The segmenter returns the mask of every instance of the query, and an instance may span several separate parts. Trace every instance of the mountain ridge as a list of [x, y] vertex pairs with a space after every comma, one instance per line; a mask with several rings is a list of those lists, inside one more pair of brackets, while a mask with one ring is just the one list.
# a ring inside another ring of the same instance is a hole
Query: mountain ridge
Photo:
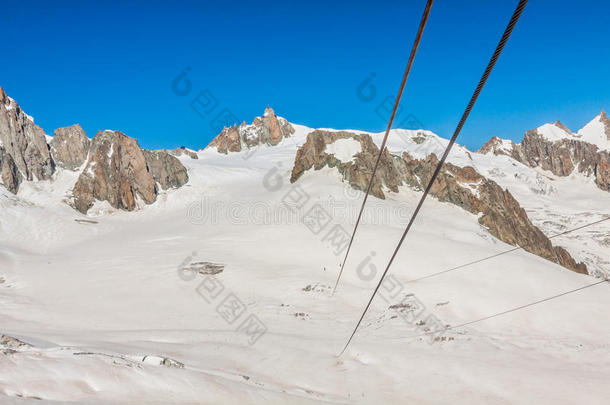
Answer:
[[[272, 148], [289, 141], [295, 144], [290, 182], [294, 182], [312, 166], [317, 170], [325, 166], [337, 168], [347, 183], [357, 190], [364, 190], [378, 149], [375, 142], [381, 134], [312, 129], [292, 124], [267, 107], [263, 115], [255, 118], [251, 124], [244, 123], [225, 128], [208, 146], [197, 153], [183, 148], [171, 150], [148, 151], [139, 147], [136, 140], [116, 131], [101, 130], [90, 140], [78, 124], [55, 130], [53, 137], [44, 138], [54, 170], [73, 170], [78, 177], [69, 192], [71, 197], [67, 202], [85, 215], [96, 202], [106, 202], [115, 209], [131, 211], [155, 202], [161, 191], [180, 188], [189, 182], [189, 171], [183, 159], [197, 159], [209, 152], [227, 156], [235, 154], [247, 159], [263, 147]], [[566, 134], [557, 141], [549, 141], [547, 129], [528, 131], [520, 144], [494, 137], [478, 151], [473, 152], [461, 145], [456, 145], [432, 193], [434, 197], [480, 216], [479, 221], [496, 237], [512, 245], [535, 246], [527, 250], [576, 272], [587, 273], [587, 267], [561, 248], [552, 246], [549, 240], [530, 220], [516, 198], [506, 188], [485, 166], [493, 165], [495, 158], [483, 156], [505, 156], [529, 167], [540, 167], [558, 176], [568, 176], [577, 168], [586, 178], [595, 173], [597, 187], [603, 189], [605, 171], [598, 169], [608, 160], [605, 152], [597, 152], [597, 146], [566, 138], [576, 136], [558, 120], [551, 127]], [[372, 195], [385, 199], [384, 189], [398, 194], [402, 185], [421, 191], [433, 161], [439, 157], [448, 141], [430, 131], [423, 130], [392, 130], [391, 139], [385, 152], [379, 180], [375, 180]], [[3, 183], [15, 194], [22, 174], [12, 160], [12, 155], [0, 150]], [[357, 139], [356, 149], [346, 151], [341, 146], [325, 154], [338, 140]], [[607, 117], [603, 111], [583, 128], [590, 128], [594, 120], [606, 126]], [[18, 112], [21, 108], [10, 98], [5, 110]], [[311, 155], [313, 139], [323, 139], [318, 146], [318, 152]], [[547, 147], [549, 142], [560, 145], [557, 150]], [[36, 132], [39, 139], [46, 135], [39, 128]], [[23, 113], [21, 121], [34, 123]], [[299, 129], [303, 135], [296, 136], [295, 128]], [[465, 177], [477, 179], [466, 182]], [[463, 179], [456, 182], [456, 176]]]
[[494, 137], [480, 148], [477, 152], [484, 154], [506, 155], [532, 168], [539, 167], [558, 176], [566, 177], [575, 172], [595, 179], [595, 184], [604, 191], [610, 191], [610, 121], [603, 110], [599, 114], [576, 133], [572, 132], [559, 121], [552, 124], [547, 124], [532, 130], [527, 131], [520, 143]]

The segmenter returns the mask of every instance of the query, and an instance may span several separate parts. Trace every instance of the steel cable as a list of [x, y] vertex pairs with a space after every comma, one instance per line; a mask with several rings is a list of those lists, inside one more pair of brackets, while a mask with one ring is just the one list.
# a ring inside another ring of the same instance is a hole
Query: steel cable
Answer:
[[[454, 271], [476, 264], [483, 262], [490, 259], [495, 258], [518, 250], [525, 249], [521, 245], [513, 248], [476, 260], [467, 263], [445, 270], [434, 273], [429, 274], [418, 278], [407, 281], [407, 283], [411, 283], [423, 280]], [[607, 217], [600, 220], [590, 223], [568, 230], [562, 232], [548, 237], [550, 239], [551, 239], [597, 224], [605, 221], [610, 220], [610, 217]]]
[[400, 339], [405, 339], [421, 337], [440, 333], [470, 325], [487, 320], [504, 315], [537, 305], [546, 302], [580, 291], [605, 283], [609, 281], [609, 279], [604, 279], [597, 282], [593, 283], [545, 298], [507, 310], [490, 315], [460, 324], [446, 327], [439, 331], [429, 331], [416, 335], [412, 335]]
[[394, 105], [379, 151], [366, 191], [354, 229], [343, 261], [333, 291], [334, 295], [344, 269], [345, 264], [349, 255], [354, 238], [370, 192], [378, 166], [385, 148], [386, 142], [396, 114], [412, 65], [419, 46], [424, 29], [434, 0], [428, 0], [420, 23], [419, 27], [409, 58]]
[[349, 345], [362, 321], [393, 262], [419, 212], [445, 161], [459, 134], [499, 57], [526, 5], [529, 0], [520, 0], [499, 42], [478, 84], [443, 154], [414, 212], [389, 261], [361, 316], [345, 346], [339, 355], [343, 354]]

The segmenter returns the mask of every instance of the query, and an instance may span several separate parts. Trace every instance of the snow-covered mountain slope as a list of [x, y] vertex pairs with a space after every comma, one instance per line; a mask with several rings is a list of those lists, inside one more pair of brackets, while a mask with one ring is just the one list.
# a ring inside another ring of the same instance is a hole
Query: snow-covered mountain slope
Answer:
[[605, 112], [603, 111], [590, 122], [577, 132], [583, 142], [584, 141], [598, 146], [600, 150], [610, 150], [610, 121]]
[[546, 139], [552, 142], [563, 140], [574, 140], [586, 142], [597, 146], [601, 150], [610, 150], [610, 121], [603, 109], [600, 113], [582, 128], [575, 133], [560, 122], [550, 123], [544, 124], [535, 130]]
[[577, 140], [589, 143], [595, 145], [601, 150], [610, 150], [610, 122], [605, 112], [601, 111], [596, 117], [575, 133], [571, 131], [559, 122], [552, 124], [545, 124], [536, 130], [545, 138], [551, 141], [568, 140]]
[[610, 191], [610, 121], [603, 111], [576, 134], [571, 131], [559, 121], [552, 124], [546, 124], [536, 129], [527, 131], [521, 142], [517, 143], [494, 137], [478, 151], [485, 154], [506, 155], [532, 168], [540, 168], [555, 175], [566, 177], [576, 173], [582, 176], [592, 178], [597, 187], [605, 191]]
[[[557, 237], [555, 235], [610, 216], [610, 194], [599, 189], [592, 178], [575, 172], [566, 177], [556, 175], [539, 167], [530, 167], [507, 155], [472, 152], [456, 143], [447, 161], [461, 167], [471, 166], [479, 173], [509, 190], [526, 210], [531, 221], [548, 236], [554, 238], [553, 242], [565, 248], [579, 261], [584, 261], [592, 274], [601, 277], [607, 277], [610, 273], [610, 221], [598, 224], [578, 232], [570, 233]], [[396, 155], [406, 152], [416, 159], [422, 159], [433, 153], [437, 156], [441, 156], [449, 141], [427, 130], [407, 130], [397, 129], [391, 131], [387, 145], [389, 152]], [[377, 145], [381, 144], [383, 133], [370, 134]]]
[[[330, 293], [342, 256], [335, 236], [342, 230], [350, 233], [364, 194], [343, 184], [335, 169], [309, 170], [295, 184], [289, 182], [296, 152], [312, 129], [292, 124], [296, 132], [273, 146], [263, 145], [224, 155], [211, 148], [198, 152], [198, 159], [178, 157], [188, 170], [189, 182], [180, 189], [162, 190], [154, 203], [134, 212], [119, 211], [100, 203], [83, 215], [62, 202], [80, 173], [58, 169], [52, 181], [24, 182], [16, 196], [0, 188], [0, 332], [27, 344], [0, 338], [0, 395], [54, 401], [144, 403], [407, 403], [430, 404], [468, 403], [605, 404], [610, 394], [608, 353], [610, 286], [603, 284], [504, 316], [427, 337], [420, 335], [436, 325], [457, 325], [589, 284], [598, 279], [574, 273], [525, 251], [516, 251], [426, 280], [409, 281], [510, 249], [477, 223], [477, 217], [453, 205], [429, 198], [389, 274], [396, 288], [386, 289], [375, 301], [347, 353], [337, 358], [421, 194], [405, 187], [381, 200], [371, 198], [340, 288], [333, 297]], [[471, 166], [509, 189], [544, 231], [551, 233], [608, 215], [607, 195], [584, 176], [557, 177], [502, 156], [478, 154], [456, 145], [449, 162]], [[561, 238], [562, 246], [601, 268], [608, 265], [608, 226], [601, 224]], [[390, 135], [389, 150], [421, 157], [441, 151], [447, 141], [427, 131], [394, 130]], [[225, 266], [213, 279], [182, 269], [205, 261]], [[344, 160], [357, 151], [352, 145], [336, 145], [335, 152]], [[252, 334], [240, 325], [247, 319], [261, 322]], [[383, 134], [371, 134], [378, 145]], [[423, 311], [407, 310], [417, 303]]]

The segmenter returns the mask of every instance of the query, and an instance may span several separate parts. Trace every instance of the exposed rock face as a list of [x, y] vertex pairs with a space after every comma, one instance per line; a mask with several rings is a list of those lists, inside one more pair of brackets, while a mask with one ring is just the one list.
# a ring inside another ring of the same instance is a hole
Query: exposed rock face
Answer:
[[[495, 182], [482, 176], [471, 167], [459, 167], [446, 162], [429, 193], [442, 201], [453, 203], [474, 214], [482, 214], [479, 218], [479, 222], [488, 228], [491, 234], [508, 244], [521, 246], [528, 251], [579, 273], [587, 273], [587, 267], [582, 263], [577, 263], [564, 248], [553, 246], [550, 240], [536, 227], [530, 221], [525, 211], [508, 191], [503, 189]], [[378, 150], [369, 135], [344, 132], [330, 132], [317, 130], [309, 134], [306, 142], [297, 152], [290, 182], [294, 182], [310, 169], [318, 170], [324, 167], [336, 167], [343, 177], [354, 189], [365, 190], [373, 168]], [[401, 156], [392, 156], [385, 150], [370, 193], [380, 198], [384, 198], [382, 185], [393, 191], [398, 191], [398, 185], [405, 184], [420, 190], [426, 187], [438, 163], [437, 157], [433, 154], [424, 159], [418, 160], [405, 153]], [[354, 156], [353, 162], [342, 162], [333, 155], [326, 152], [328, 145], [345, 138], [352, 138], [358, 141], [362, 147], [362, 151]]]
[[[483, 153], [493, 153], [497, 155], [507, 155], [530, 167], [538, 167], [549, 171], [558, 176], [568, 176], [575, 171], [584, 175], [594, 177], [596, 185], [602, 190], [610, 191], [610, 152], [603, 150], [599, 150], [598, 146], [578, 139], [579, 135], [573, 133], [558, 121], [554, 125], [574, 137], [555, 140], [553, 141], [546, 138], [536, 129], [527, 131], [521, 143], [517, 144], [495, 137], [486, 143], [478, 152]], [[605, 125], [606, 134], [610, 133], [610, 123], [603, 110], [599, 117], [601, 122]]]
[[50, 143], [52, 157], [57, 164], [67, 169], [73, 170], [81, 167], [87, 159], [91, 142], [80, 125], [76, 124], [71, 126], [57, 129], [54, 132], [54, 136]]
[[155, 181], [161, 185], [162, 189], [176, 188], [180, 187], [188, 182], [188, 176], [186, 168], [182, 165], [178, 159], [165, 151], [153, 151], [143, 150], [144, 155], [148, 169]]
[[514, 147], [513, 158], [531, 167], [540, 166], [543, 170], [548, 170], [558, 176], [569, 176], [575, 170], [587, 176], [593, 176], [598, 187], [606, 191], [610, 191], [610, 154], [606, 151], [599, 151], [597, 146], [586, 142], [570, 139], [563, 139], [552, 142], [542, 137], [535, 129], [527, 132], [521, 144]]
[[[559, 264], [576, 272], [588, 274], [585, 264], [576, 262], [565, 249], [553, 246], [550, 240], [536, 227], [530, 221], [525, 211], [509, 191], [503, 189], [495, 182], [482, 176], [470, 166], [460, 167], [446, 162], [429, 193], [442, 201], [451, 202], [474, 214], [482, 214], [479, 218], [479, 223], [487, 227], [492, 235], [508, 244], [520, 246], [527, 251]], [[433, 153], [423, 160], [413, 160], [407, 153], [403, 154], [402, 172], [408, 184], [412, 187], [424, 189], [430, 180], [433, 172], [438, 164], [438, 159]]]
[[229, 127], [225, 127], [219, 135], [211, 141], [208, 147], [216, 147], [219, 153], [227, 154], [229, 152], [239, 152], [247, 148], [251, 148], [262, 144], [271, 145], [276, 145], [281, 142], [283, 138], [288, 137], [295, 131], [288, 121], [281, 117], [277, 117], [272, 108], [266, 108], [263, 116], [255, 118], [252, 124], [248, 125], [245, 122], [238, 126]]
[[572, 134], [572, 131], [564, 125], [561, 121], [557, 120], [553, 125], [554, 125], [559, 128], [563, 130], [568, 133]]
[[136, 197], [141, 198], [144, 202], [149, 204], [155, 201], [156, 195], [156, 185], [152, 175], [148, 172], [145, 157], [136, 140], [128, 137], [124, 134], [117, 131], [101, 131], [96, 134], [92, 142], [89, 159], [73, 190], [75, 206], [79, 211], [86, 213], [93, 204], [94, 200], [108, 201], [112, 207], [123, 209], [132, 210], [136, 208]]
[[32, 347], [31, 345], [13, 337], [5, 335], [0, 335], [0, 352], [6, 355], [10, 355], [22, 350], [27, 349]]
[[516, 157], [512, 155], [515, 148], [515, 143], [509, 140], [505, 140], [498, 137], [494, 136], [477, 151], [477, 153], [487, 154], [492, 153], [495, 155], [505, 155], [509, 156]]
[[11, 155], [7, 154], [4, 148], [0, 146], [0, 179], [3, 185], [10, 191], [15, 194], [17, 193], [20, 184], [22, 179], [21, 175], [19, 172]]
[[118, 131], [101, 131], [93, 138], [87, 164], [76, 183], [73, 190], [75, 208], [84, 213], [92, 206], [95, 200], [108, 201], [113, 207], [132, 211], [136, 208], [138, 199], [147, 204], [153, 203], [158, 195], [157, 182], [164, 188], [179, 187], [188, 181], [186, 170], [177, 159], [165, 152], [160, 151], [154, 152], [144, 151], [138, 146], [137, 141]]
[[191, 158], [192, 159], [198, 159], [198, 157], [197, 153], [184, 147], [180, 147], [175, 149], [167, 150], [163, 150], [174, 156], [178, 157], [183, 156], [187, 156]]
[[[32, 118], [23, 112], [17, 102], [8, 97], [0, 86], [0, 147], [4, 148], [4, 155], [10, 155], [15, 166], [23, 179], [30, 180], [38, 179], [43, 180], [51, 178], [55, 168], [43, 130], [35, 124]], [[16, 181], [17, 186], [12, 189], [16, 192], [20, 181]]]
[[531, 130], [526, 133], [521, 145], [516, 145], [516, 159], [532, 167], [540, 166], [543, 170], [548, 170], [559, 176], [568, 176], [574, 170], [574, 166], [570, 152], [571, 151], [562, 144], [568, 140], [563, 140], [556, 142], [551, 142], [547, 140], [535, 130]]
[[[355, 188], [362, 191], [366, 191], [370, 177], [373, 171], [376, 157], [379, 151], [369, 135], [338, 131], [334, 132], [321, 130], [315, 130], [307, 136], [306, 141], [297, 151], [290, 181], [295, 182], [306, 171], [313, 167], [316, 171], [326, 167], [336, 167], [346, 180]], [[386, 149], [381, 158], [371, 190], [371, 194], [384, 200], [383, 185], [394, 192], [398, 192], [398, 188], [402, 183], [399, 173], [393, 162], [394, 158], [390, 155]], [[361, 146], [361, 151], [355, 155], [353, 161], [343, 162], [333, 154], [327, 152], [327, 146], [332, 144], [339, 139], [353, 139], [359, 142]]]
[[606, 138], [610, 141], [610, 120], [604, 110], [602, 110], [600, 114], [600, 120], [604, 126]]

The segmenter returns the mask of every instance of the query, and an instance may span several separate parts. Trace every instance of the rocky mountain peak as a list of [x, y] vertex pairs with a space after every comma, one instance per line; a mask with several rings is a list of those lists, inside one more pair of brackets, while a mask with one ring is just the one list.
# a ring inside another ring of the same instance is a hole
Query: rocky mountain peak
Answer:
[[588, 177], [593, 177], [596, 185], [603, 190], [610, 192], [610, 121], [602, 109], [602, 112], [576, 133], [572, 132], [560, 121], [527, 131], [521, 143], [517, 144], [511, 141], [494, 137], [482, 146], [478, 152], [484, 154], [492, 152], [496, 155], [507, 155], [530, 167], [538, 167], [550, 171], [555, 175], [564, 177], [576, 172]]
[[88, 155], [91, 142], [82, 128], [78, 123], [72, 126], [55, 129], [53, 138], [50, 142], [51, 154], [54, 160], [59, 166], [72, 170], [78, 169], [86, 160]]
[[11, 105], [15, 101], [9, 97], [8, 96], [4, 90], [0, 85], [0, 104], [6, 109], [11, 109]]
[[295, 131], [291, 124], [283, 118], [277, 116], [271, 107], [267, 107], [264, 112], [263, 116], [256, 117], [252, 124], [243, 123], [239, 126], [225, 127], [217, 137], [212, 140], [207, 147], [216, 147], [219, 153], [238, 152], [263, 144], [271, 146], [279, 144], [283, 139], [292, 135]]
[[569, 134], [572, 134], [572, 131], [564, 125], [561, 121], [557, 120], [553, 125], [554, 125]]
[[55, 166], [46, 141], [46, 136], [43, 130], [35, 124], [33, 118], [28, 115], [20, 108], [19, 104], [5, 93], [4, 89], [0, 87], [0, 145], [2, 149], [0, 165], [2, 169], [1, 177], [5, 186], [15, 194], [22, 180], [43, 180], [50, 179], [55, 170]]
[[183, 146], [180, 146], [182, 147], [171, 149], [163, 149], [163, 150], [176, 157], [184, 156], [188, 156], [189, 158], [197, 160], [199, 158], [196, 152], [187, 148]]
[[486, 154], [491, 153], [495, 155], [506, 155], [510, 156], [514, 147], [514, 142], [500, 138], [494, 135], [490, 140], [483, 145], [477, 152], [478, 153]]
[[[77, 170], [84, 166], [73, 189], [74, 207], [85, 214], [96, 200], [106, 201], [115, 208], [130, 210], [136, 209], [138, 201], [149, 204], [155, 201], [160, 189], [178, 188], [188, 182], [187, 170], [178, 159], [167, 151], [148, 151], [140, 148], [136, 140], [120, 132], [108, 130], [98, 132], [91, 141], [79, 124], [56, 129], [53, 136], [47, 145], [47, 137], [43, 130], [35, 124], [33, 119], [22, 111], [18, 103], [7, 95], [0, 86], [0, 183], [11, 192], [16, 194], [23, 180], [44, 180], [51, 179], [57, 165], [64, 169]], [[185, 150], [180, 152], [196, 158], [196, 154]]]
[[[346, 181], [354, 188], [362, 191], [366, 190], [379, 150], [368, 134], [357, 134], [345, 131], [337, 131], [315, 130], [307, 135], [306, 141], [297, 151], [290, 181], [294, 183], [309, 169], [319, 170], [325, 167], [336, 168], [343, 176]], [[398, 186], [403, 184], [398, 171], [393, 162], [393, 158], [386, 148], [382, 156], [371, 189], [371, 194], [384, 200], [385, 196], [383, 186], [394, 192], [398, 192]]]
[[[494, 181], [483, 176], [470, 166], [461, 167], [446, 162], [430, 191], [431, 195], [441, 201], [451, 203], [479, 216], [479, 223], [487, 228], [492, 235], [508, 244], [521, 246], [527, 251], [559, 264], [575, 272], [588, 273], [586, 264], [576, 262], [565, 249], [553, 245], [543, 232], [531, 223], [526, 212], [508, 190], [503, 189]], [[319, 170], [325, 167], [336, 168], [350, 187], [365, 191], [379, 150], [368, 134], [357, 134], [344, 131], [330, 131], [316, 130], [309, 134], [305, 143], [297, 151], [290, 181], [294, 183], [309, 169]], [[439, 162], [437, 156], [433, 153], [422, 159], [415, 159], [405, 152], [400, 156], [391, 155], [386, 149], [383, 154], [370, 193], [379, 198], [385, 198], [383, 188], [398, 193], [398, 186], [405, 184], [417, 190], [423, 190], [429, 182]], [[345, 141], [351, 141], [361, 148], [346, 145]]]
[[608, 141], [610, 141], [610, 120], [604, 110], [602, 109], [599, 115], [599, 120], [604, 126], [605, 130], [605, 134]]
[[130, 211], [136, 209], [139, 201], [149, 205], [155, 201], [159, 192], [158, 184], [163, 189], [183, 186], [188, 180], [187, 171], [177, 158], [164, 151], [147, 151], [140, 148], [136, 140], [118, 131], [105, 130], [98, 132], [92, 140], [88, 160], [73, 189], [74, 203], [75, 208], [84, 213], [88, 211], [96, 200], [108, 202], [112, 207]]

